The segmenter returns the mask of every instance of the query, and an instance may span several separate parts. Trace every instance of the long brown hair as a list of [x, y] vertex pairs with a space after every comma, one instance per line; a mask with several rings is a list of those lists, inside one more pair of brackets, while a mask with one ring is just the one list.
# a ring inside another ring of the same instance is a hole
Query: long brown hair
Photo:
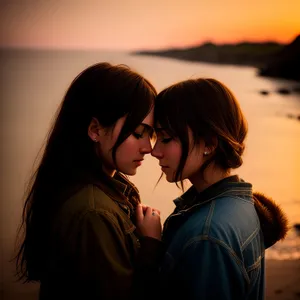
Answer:
[[32, 177], [29, 185], [23, 212], [22, 221], [19, 233], [23, 230], [22, 242], [16, 256], [17, 276], [25, 281], [37, 281], [41, 279], [48, 241], [48, 235], [54, 215], [65, 199], [67, 194], [73, 191], [78, 187], [95, 180], [99, 180], [108, 185], [112, 185], [112, 180], [102, 172], [102, 163], [96, 153], [94, 143], [88, 136], [88, 127], [92, 118], [96, 118], [103, 127], [110, 128], [122, 117], [126, 114], [127, 118], [112, 151], [114, 161], [117, 149], [135, 129], [147, 115], [153, 106], [156, 95], [156, 91], [150, 82], [140, 75], [124, 65], [113, 66], [108, 63], [100, 63], [91, 66], [80, 73], [72, 82], [60, 106], [52, 128], [49, 133], [44, 152], [39, 165]]

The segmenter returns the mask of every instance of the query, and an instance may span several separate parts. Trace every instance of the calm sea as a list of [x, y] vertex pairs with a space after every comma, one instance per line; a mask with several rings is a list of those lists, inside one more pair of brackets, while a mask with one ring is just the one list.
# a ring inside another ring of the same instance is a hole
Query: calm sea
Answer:
[[[157, 87], [158, 91], [175, 82], [196, 76], [212, 77], [220, 80], [230, 87], [240, 102], [249, 124], [249, 131], [243, 165], [237, 172], [243, 179], [252, 183], [255, 190], [263, 192], [278, 202], [287, 213], [291, 224], [300, 223], [300, 121], [294, 116], [300, 116], [300, 94], [281, 95], [275, 92], [279, 88], [292, 88], [297, 85], [292, 82], [257, 77], [255, 68], [248, 67], [225, 66], [202, 63], [183, 62], [170, 59], [146, 56], [137, 56], [119, 52], [22, 50], [1, 50], [1, 178], [1, 290], [8, 288], [13, 289], [12, 265], [8, 261], [11, 256], [15, 238], [15, 233], [20, 219], [24, 189], [31, 173], [34, 160], [48, 130], [54, 114], [67, 88], [75, 76], [86, 67], [96, 62], [107, 61], [114, 64], [121, 63], [128, 65], [144, 75]], [[181, 193], [176, 186], [163, 180], [155, 187], [161, 172], [156, 160], [148, 155], [137, 175], [131, 178], [138, 187], [144, 202], [161, 210], [163, 221], [174, 208], [172, 200]], [[291, 259], [300, 258], [300, 237], [295, 230], [291, 229], [287, 239], [267, 250], [266, 257], [277, 259]], [[258, 92], [263, 89], [270, 91], [266, 97]]]

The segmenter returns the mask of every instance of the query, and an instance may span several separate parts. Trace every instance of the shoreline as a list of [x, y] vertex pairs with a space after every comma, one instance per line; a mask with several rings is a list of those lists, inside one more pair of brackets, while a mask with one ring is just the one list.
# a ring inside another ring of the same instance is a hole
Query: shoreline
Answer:
[[300, 86], [299, 85], [299, 79], [291, 75], [282, 74], [274, 72], [273, 73], [266, 71], [267, 65], [263, 63], [259, 62], [244, 62], [239, 60], [229, 59], [218, 60], [214, 59], [200, 58], [195, 58], [185, 57], [177, 54], [175, 55], [167, 53], [162, 53], [148, 52], [129, 52], [130, 55], [145, 56], [162, 58], [171, 59], [178, 61], [192, 63], [204, 63], [214, 65], [226, 66], [241, 67], [247, 67], [255, 69], [256, 73], [256, 76], [264, 78], [272, 79], [277, 80], [284, 80], [290, 82], [294, 82], [296, 85], [296, 91], [299, 91]]

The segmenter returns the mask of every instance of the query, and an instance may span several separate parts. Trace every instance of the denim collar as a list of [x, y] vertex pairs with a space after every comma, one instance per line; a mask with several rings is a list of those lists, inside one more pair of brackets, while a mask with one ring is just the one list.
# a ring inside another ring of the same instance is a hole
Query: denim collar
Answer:
[[199, 194], [194, 186], [190, 187], [183, 195], [174, 200], [176, 206], [176, 210], [184, 210], [188, 209], [197, 204], [200, 204], [214, 198], [223, 193], [232, 191], [236, 196], [236, 194], [252, 196], [252, 185], [239, 178], [236, 174], [225, 178], [215, 183], [201, 192]]

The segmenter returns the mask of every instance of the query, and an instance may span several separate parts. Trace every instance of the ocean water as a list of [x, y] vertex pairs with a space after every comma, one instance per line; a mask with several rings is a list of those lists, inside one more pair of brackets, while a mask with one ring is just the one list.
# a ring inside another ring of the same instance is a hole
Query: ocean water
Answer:
[[[120, 52], [21, 50], [1, 50], [1, 137], [1, 271], [2, 289], [14, 289], [13, 276], [13, 266], [9, 261], [12, 255], [17, 227], [20, 220], [23, 201], [23, 194], [28, 180], [33, 168], [33, 163], [42, 144], [56, 110], [66, 90], [73, 79], [78, 73], [91, 64], [102, 61], [126, 64], [144, 75], [155, 85], [158, 91], [178, 81], [199, 76], [212, 77], [222, 81], [233, 91], [240, 103], [248, 122], [249, 128], [243, 166], [236, 171], [243, 179], [252, 183], [254, 190], [263, 192], [277, 201], [286, 212], [292, 225], [300, 222], [300, 121], [295, 117], [300, 116], [300, 94], [281, 95], [275, 92], [279, 88], [292, 88], [297, 85], [294, 82], [257, 77], [255, 68], [185, 62], [164, 58], [145, 56], [137, 56]], [[172, 200], [182, 193], [174, 184], [167, 183], [163, 178], [156, 187], [156, 183], [161, 173], [156, 160], [149, 155], [132, 180], [139, 188], [143, 202], [160, 209], [163, 221], [174, 208]], [[266, 252], [267, 258], [280, 259], [300, 259], [300, 234], [292, 227], [286, 240], [278, 243]], [[263, 89], [267, 90], [271, 93], [265, 97], [258, 92]]]

